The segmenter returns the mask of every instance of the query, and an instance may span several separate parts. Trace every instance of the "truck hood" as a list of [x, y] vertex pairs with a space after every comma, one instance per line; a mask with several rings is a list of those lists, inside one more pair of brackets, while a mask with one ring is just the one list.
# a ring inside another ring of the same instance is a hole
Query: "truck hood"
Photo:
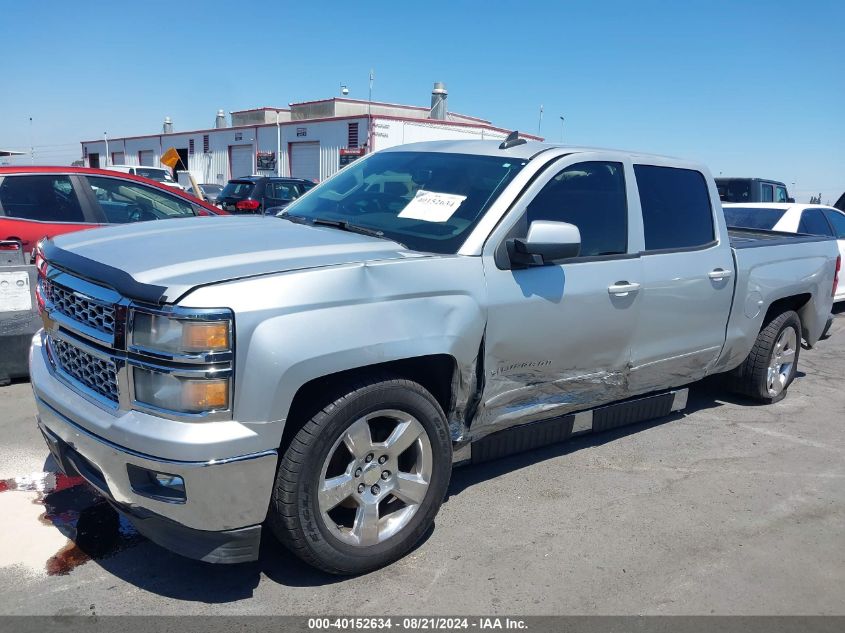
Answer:
[[127, 297], [154, 303], [174, 302], [195, 287], [234, 279], [301, 269], [377, 260], [424, 256], [389, 240], [351, 233], [329, 227], [303, 225], [268, 216], [217, 216], [153, 221], [67, 234], [55, 238], [44, 246], [44, 257], [52, 264], [93, 281], [108, 285]]

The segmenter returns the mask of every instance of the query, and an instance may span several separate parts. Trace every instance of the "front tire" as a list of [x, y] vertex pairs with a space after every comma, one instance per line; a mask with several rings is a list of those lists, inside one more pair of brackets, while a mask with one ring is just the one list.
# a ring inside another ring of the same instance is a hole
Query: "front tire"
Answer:
[[795, 311], [788, 311], [779, 315], [764, 326], [759, 333], [752, 349], [745, 361], [738, 369], [738, 378], [734, 386], [735, 390], [761, 402], [769, 404], [780, 401], [785, 397], [789, 386], [795, 377], [801, 346], [801, 320]]
[[430, 527], [446, 493], [451, 473], [451, 440], [445, 415], [434, 397], [416, 382], [388, 377], [372, 377], [345, 389], [343, 395], [331, 402], [304, 424], [291, 441], [280, 460], [268, 521], [276, 537], [304, 561], [327, 572], [337, 574], [359, 574], [379, 568], [401, 558], [415, 545]]

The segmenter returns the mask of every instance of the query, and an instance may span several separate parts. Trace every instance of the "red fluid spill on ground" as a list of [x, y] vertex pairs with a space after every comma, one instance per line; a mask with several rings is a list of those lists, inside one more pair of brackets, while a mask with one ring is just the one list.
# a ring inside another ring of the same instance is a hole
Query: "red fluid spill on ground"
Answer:
[[38, 519], [46, 525], [53, 526], [69, 538], [68, 543], [45, 563], [48, 575], [65, 575], [89, 560], [110, 557], [144, 540], [127, 520], [123, 518], [92, 488], [80, 477], [58, 473], [46, 472], [33, 475], [0, 480], [0, 492], [13, 491], [34, 491], [39, 494], [33, 503], [44, 505], [45, 511]]

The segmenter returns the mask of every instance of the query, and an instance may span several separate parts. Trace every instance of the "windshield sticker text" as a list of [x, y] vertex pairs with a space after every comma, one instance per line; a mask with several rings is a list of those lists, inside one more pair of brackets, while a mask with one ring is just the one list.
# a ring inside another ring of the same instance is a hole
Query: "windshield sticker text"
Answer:
[[432, 192], [420, 189], [406, 207], [399, 213], [398, 217], [433, 222], [445, 222], [454, 214], [466, 198], [466, 196], [451, 194]]

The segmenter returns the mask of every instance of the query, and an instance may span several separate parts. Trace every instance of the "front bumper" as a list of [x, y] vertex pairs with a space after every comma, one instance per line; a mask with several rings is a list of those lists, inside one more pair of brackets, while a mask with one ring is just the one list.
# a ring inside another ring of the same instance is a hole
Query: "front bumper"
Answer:
[[[92, 405], [52, 375], [39, 345], [35, 344], [31, 352], [31, 374], [37, 409], [38, 424], [53, 454], [63, 469], [78, 473], [132, 520], [140, 532], [162, 546], [189, 557], [214, 562], [238, 562], [255, 559], [257, 552], [261, 525], [266, 517], [274, 481], [278, 455], [272, 450], [221, 459], [194, 461], [160, 458], [138, 450], [120, 446], [86, 429], [99, 427], [109, 421], [98, 419], [110, 414]], [[162, 498], [140, 487], [130, 475], [131, 468], [181, 477], [184, 483], [184, 498], [178, 500]]]

